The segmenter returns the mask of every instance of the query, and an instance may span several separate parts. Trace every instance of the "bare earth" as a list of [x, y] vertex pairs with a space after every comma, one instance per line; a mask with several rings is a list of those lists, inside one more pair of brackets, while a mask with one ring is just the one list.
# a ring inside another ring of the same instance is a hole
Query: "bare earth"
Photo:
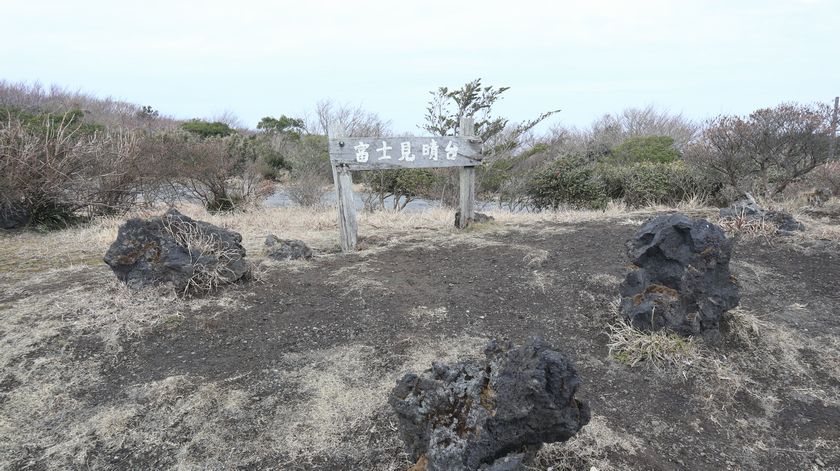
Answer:
[[[100, 259], [119, 221], [47, 235], [17, 233], [0, 235], [0, 466], [4, 469], [405, 469], [412, 465], [403, 452], [386, 394], [403, 372], [425, 370], [435, 358], [450, 361], [479, 354], [487, 339], [505, 337], [517, 341], [537, 334], [574, 359], [584, 382], [578, 397], [590, 403], [594, 419], [573, 441], [545, 446], [534, 469], [778, 470], [840, 469], [840, 233], [833, 218], [804, 221], [815, 230], [792, 238], [741, 237], [731, 263], [742, 290], [742, 300], [719, 344], [691, 343], [691, 352], [662, 367], [618, 361], [609, 354], [607, 326], [616, 322], [614, 304], [627, 261], [623, 244], [652, 212], [566, 215], [555, 216], [498, 215], [498, 221], [459, 232], [449, 227], [453, 216], [445, 210], [417, 216], [386, 214], [361, 218], [362, 251], [347, 256], [336, 253], [335, 215], [329, 210], [313, 214], [279, 212], [210, 221], [242, 231], [250, 257], [257, 261], [256, 280], [186, 301], [162, 290], [132, 293], [120, 286]], [[319, 253], [312, 261], [283, 264], [261, 260], [259, 244], [268, 229], [283, 237], [302, 238]]]

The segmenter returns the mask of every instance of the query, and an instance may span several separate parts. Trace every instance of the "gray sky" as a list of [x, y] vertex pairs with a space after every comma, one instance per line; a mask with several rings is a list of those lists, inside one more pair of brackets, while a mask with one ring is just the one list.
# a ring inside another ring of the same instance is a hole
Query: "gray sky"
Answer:
[[511, 86], [497, 112], [514, 120], [526, 120], [545, 110], [562, 108], [553, 122], [583, 126], [604, 113], [650, 104], [697, 119], [721, 113], [742, 113], [788, 101], [828, 101], [840, 93], [840, 2], [832, 0], [696, 1], [436, 1], [234, 1], [0, 0], [1, 25], [6, 39], [0, 46], [0, 78], [13, 81], [38, 81], [148, 105], [178, 118], [211, 117], [230, 110], [251, 128], [263, 115], [301, 115], [312, 110], [316, 101], [327, 98], [359, 105], [393, 122], [394, 131], [415, 131], [422, 120], [429, 91], [443, 85], [453, 87], [480, 76], [486, 85]]

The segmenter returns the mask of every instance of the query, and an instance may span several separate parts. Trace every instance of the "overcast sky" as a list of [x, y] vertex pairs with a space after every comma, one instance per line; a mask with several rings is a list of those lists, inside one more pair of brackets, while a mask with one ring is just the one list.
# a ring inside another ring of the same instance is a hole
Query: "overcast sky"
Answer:
[[583, 126], [604, 113], [651, 104], [698, 119], [721, 113], [742, 113], [786, 101], [827, 102], [840, 93], [840, 2], [832, 0], [738, 1], [456, 1], [234, 1], [0, 0], [0, 19], [5, 39], [0, 45], [0, 79], [55, 84], [150, 106], [178, 118], [211, 117], [230, 110], [251, 128], [262, 116], [303, 115], [323, 98], [360, 105], [393, 122], [394, 130], [414, 132], [422, 121], [429, 90], [442, 85], [453, 87], [480, 76], [486, 84], [509, 87], [498, 113], [515, 120], [526, 120], [545, 110], [562, 108], [554, 122]]

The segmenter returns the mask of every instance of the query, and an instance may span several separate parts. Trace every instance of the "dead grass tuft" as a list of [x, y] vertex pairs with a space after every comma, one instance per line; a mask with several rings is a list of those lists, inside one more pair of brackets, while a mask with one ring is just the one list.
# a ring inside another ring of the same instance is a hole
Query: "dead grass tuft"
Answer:
[[699, 354], [695, 341], [664, 330], [652, 332], [644, 332], [637, 329], [625, 322], [617, 322], [608, 325], [607, 335], [609, 340], [607, 344], [610, 356], [620, 362], [632, 366], [642, 363], [660, 371], [670, 365], [682, 366], [691, 364], [699, 358]]
[[778, 229], [776, 225], [763, 219], [750, 218], [743, 213], [736, 218], [719, 218], [717, 223], [726, 232], [730, 234], [738, 234], [748, 238], [759, 238], [769, 243], [775, 236]]
[[623, 468], [608, 462], [607, 451], [617, 452], [621, 455], [635, 455], [642, 444], [639, 439], [631, 435], [613, 430], [604, 417], [593, 415], [589, 423], [576, 435], [566, 442], [547, 444], [539, 451], [533, 464], [525, 469], [537, 471], [549, 470], [554, 471], [588, 471], [593, 468], [602, 471], [619, 470]]
[[[280, 411], [268, 429], [272, 431], [268, 439], [274, 449], [286, 457], [286, 465], [301, 468], [317, 463], [327, 457], [338, 462], [378, 462], [381, 455], [400, 455], [403, 445], [397, 433], [396, 423], [386, 399], [400, 376], [409, 371], [418, 373], [430, 367], [433, 361], [448, 362], [480, 354], [486, 339], [467, 337], [458, 337], [415, 346], [409, 349], [403, 364], [396, 368], [386, 366], [374, 347], [358, 344], [301, 354], [288, 354], [284, 361], [296, 366], [279, 372], [278, 380], [283, 383], [294, 382], [306, 399], [298, 404], [290, 404]], [[405, 469], [411, 464], [405, 459], [397, 463], [381, 464], [369, 469]]]
[[[211, 292], [223, 284], [234, 281], [235, 273], [228, 266], [232, 263], [242, 259], [238, 250], [211, 233], [206, 232], [198, 224], [170, 218], [163, 218], [163, 229], [174, 238], [177, 244], [185, 249], [190, 258], [190, 263], [193, 267], [193, 272], [183, 290], [184, 295], [191, 292], [204, 293]], [[209, 265], [200, 261], [205, 257], [218, 262]]]

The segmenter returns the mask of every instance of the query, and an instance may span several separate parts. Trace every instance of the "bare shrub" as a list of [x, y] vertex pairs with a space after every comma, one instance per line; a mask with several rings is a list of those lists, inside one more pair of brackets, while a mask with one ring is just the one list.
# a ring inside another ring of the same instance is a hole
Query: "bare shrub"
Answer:
[[289, 182], [285, 188], [291, 200], [302, 206], [314, 206], [320, 204], [325, 185], [329, 182], [331, 171], [327, 146], [327, 141], [324, 136], [312, 135], [306, 135], [297, 140], [286, 144], [286, 159], [291, 167]]
[[840, 162], [829, 162], [814, 170], [810, 183], [817, 188], [827, 188], [830, 192], [832, 196], [840, 196]]
[[696, 135], [699, 129], [697, 124], [679, 114], [674, 114], [658, 109], [653, 106], [642, 108], [628, 108], [617, 114], [607, 114], [592, 123], [588, 129], [582, 130], [564, 127], [556, 127], [551, 130], [549, 142], [553, 149], [567, 153], [582, 155], [592, 158], [609, 155], [611, 151], [629, 139], [634, 138], [654, 136], [666, 136], [673, 139], [675, 148], [681, 151]]
[[81, 120], [81, 112], [71, 112], [60, 115], [40, 114], [35, 115], [7, 110], [0, 124], [0, 191], [0, 210], [7, 214], [19, 213], [29, 220], [30, 224], [51, 227], [63, 226], [80, 216], [92, 216], [125, 212], [132, 206], [138, 197], [143, 183], [143, 175], [137, 135], [121, 128], [107, 129], [86, 125]]
[[265, 184], [259, 170], [259, 164], [248, 139], [240, 135], [200, 137], [183, 132], [165, 132], [149, 135], [143, 141], [143, 154], [148, 160], [147, 172], [154, 181], [166, 182], [171, 191], [169, 199], [177, 200], [184, 196], [201, 202], [209, 211], [225, 211], [248, 208], [271, 194], [271, 186]]
[[686, 149], [685, 159], [697, 167], [706, 169], [718, 175], [733, 188], [743, 192], [753, 192], [769, 199], [783, 192], [786, 188], [826, 162], [831, 129], [828, 109], [824, 104], [808, 105], [785, 103], [772, 108], [760, 109], [745, 117], [735, 116], [719, 116], [709, 121], [699, 139]]
[[61, 115], [74, 110], [84, 110], [83, 122], [94, 123], [107, 127], [118, 127], [133, 130], [143, 129], [148, 130], [174, 129], [179, 124], [175, 119], [161, 114], [150, 106], [141, 106], [109, 97], [101, 98], [79, 91], [75, 91], [55, 85], [45, 87], [38, 82], [28, 83], [21, 82], [17, 83], [0, 80], [0, 108], [9, 108], [31, 113], [47, 113]]

